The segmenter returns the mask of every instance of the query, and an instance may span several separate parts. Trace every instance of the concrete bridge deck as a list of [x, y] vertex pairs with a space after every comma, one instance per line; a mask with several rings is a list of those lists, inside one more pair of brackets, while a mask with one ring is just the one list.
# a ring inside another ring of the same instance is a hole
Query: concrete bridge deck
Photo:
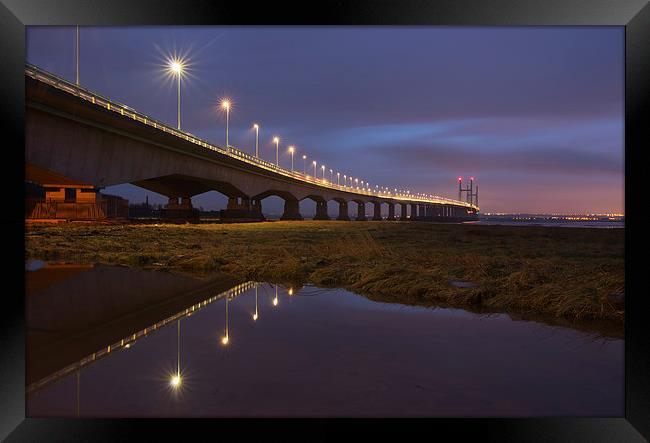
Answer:
[[221, 214], [225, 218], [263, 219], [262, 200], [274, 194], [285, 201], [282, 220], [300, 220], [299, 201], [309, 199], [316, 201], [316, 219], [330, 219], [326, 202], [333, 200], [339, 204], [338, 220], [350, 220], [348, 202], [357, 202], [356, 220], [366, 220], [365, 204], [373, 204], [373, 220], [382, 220], [381, 205], [388, 205], [388, 220], [397, 219], [396, 206], [401, 208], [399, 220], [475, 220], [479, 207], [466, 202], [439, 197], [427, 197], [340, 185], [295, 171], [291, 171], [232, 147], [225, 148], [211, 144], [189, 133], [171, 127], [122, 104], [115, 102], [29, 64], [25, 69], [26, 92], [26, 163], [99, 188], [119, 184], [130, 183], [168, 197], [167, 213], [181, 217], [193, 210], [191, 197], [214, 189], [228, 197], [228, 208]]

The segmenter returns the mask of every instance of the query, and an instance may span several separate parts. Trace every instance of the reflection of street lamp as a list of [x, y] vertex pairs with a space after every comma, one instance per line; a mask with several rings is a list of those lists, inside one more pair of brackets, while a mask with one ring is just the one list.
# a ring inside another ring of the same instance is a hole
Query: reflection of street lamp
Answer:
[[276, 306], [278, 305], [278, 287], [279, 286], [275, 285], [275, 298], [273, 300], [273, 305]]
[[228, 344], [229, 340], [228, 321], [228, 304], [229, 300], [228, 296], [226, 296], [225, 309], [225, 335], [222, 339], [222, 343], [224, 346]]
[[255, 314], [253, 315], [253, 319], [255, 322], [258, 318], [258, 288], [259, 287], [255, 286]]
[[179, 388], [182, 382], [181, 374], [180, 369], [180, 318], [177, 323], [177, 369], [176, 373], [172, 376], [170, 381], [170, 385], [175, 389]]

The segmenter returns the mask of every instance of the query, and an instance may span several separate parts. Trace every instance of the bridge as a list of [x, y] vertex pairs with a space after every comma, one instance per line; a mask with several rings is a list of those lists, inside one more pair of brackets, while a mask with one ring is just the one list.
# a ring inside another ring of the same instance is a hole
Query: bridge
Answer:
[[366, 205], [373, 205], [373, 220], [382, 220], [382, 205], [388, 205], [388, 220], [460, 221], [477, 219], [478, 206], [469, 202], [384, 188], [368, 188], [339, 183], [284, 168], [231, 146], [223, 147], [212, 144], [189, 133], [175, 128], [32, 65], [27, 64], [25, 71], [25, 116], [26, 160], [28, 175], [41, 177], [39, 181], [53, 193], [63, 189], [56, 184], [66, 181], [77, 184], [76, 197], [80, 198], [107, 186], [129, 183], [168, 197], [166, 216], [172, 219], [198, 219], [198, 211], [192, 207], [191, 197], [213, 190], [228, 196], [227, 208], [222, 213], [222, 219], [264, 220], [261, 201], [270, 196], [277, 196], [284, 200], [283, 220], [303, 220], [299, 207], [299, 201], [310, 199], [316, 202], [315, 220], [331, 220], [326, 203], [334, 200], [339, 206], [336, 220], [351, 220], [347, 203], [354, 202], [358, 205], [355, 220], [366, 220]]

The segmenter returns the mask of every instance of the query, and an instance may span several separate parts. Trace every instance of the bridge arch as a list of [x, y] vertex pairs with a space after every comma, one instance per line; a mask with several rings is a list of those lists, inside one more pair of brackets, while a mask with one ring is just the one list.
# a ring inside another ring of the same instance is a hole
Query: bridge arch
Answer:
[[283, 220], [304, 220], [299, 210], [299, 200], [291, 193], [287, 191], [271, 189], [258, 194], [252, 197], [255, 200], [259, 201], [261, 212], [261, 203], [266, 197], [275, 196], [282, 198], [284, 201], [283, 213], [280, 219]]

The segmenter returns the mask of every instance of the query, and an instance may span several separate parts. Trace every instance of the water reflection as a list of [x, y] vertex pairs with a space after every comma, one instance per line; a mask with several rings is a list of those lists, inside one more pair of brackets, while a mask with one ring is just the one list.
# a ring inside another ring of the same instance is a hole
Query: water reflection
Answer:
[[[154, 320], [142, 314], [138, 329], [87, 354], [28, 384], [28, 416], [236, 416], [329, 415], [554, 416], [623, 415], [623, 349], [621, 340], [586, 341], [584, 334], [564, 328], [548, 327], [533, 322], [513, 321], [505, 315], [480, 316], [461, 310], [421, 308], [374, 302], [341, 290], [284, 287], [247, 281], [223, 290], [213, 289], [204, 297]], [[84, 342], [65, 338], [65, 345], [85, 349]], [[80, 406], [82, 371], [84, 375], [84, 404]]]

